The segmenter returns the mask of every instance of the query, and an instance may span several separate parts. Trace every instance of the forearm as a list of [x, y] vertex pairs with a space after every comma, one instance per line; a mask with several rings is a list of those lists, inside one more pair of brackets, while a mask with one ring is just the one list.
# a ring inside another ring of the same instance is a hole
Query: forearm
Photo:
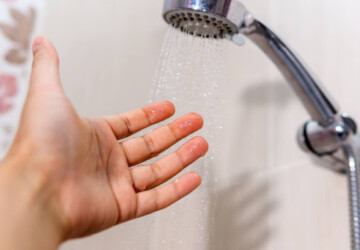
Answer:
[[33, 250], [50, 249], [56, 249], [62, 241], [61, 226], [52, 207], [46, 190], [42, 190], [40, 179], [34, 175], [30, 176], [26, 167], [18, 162], [7, 162], [0, 164], [0, 243], [0, 249], [14, 250], [21, 249]]

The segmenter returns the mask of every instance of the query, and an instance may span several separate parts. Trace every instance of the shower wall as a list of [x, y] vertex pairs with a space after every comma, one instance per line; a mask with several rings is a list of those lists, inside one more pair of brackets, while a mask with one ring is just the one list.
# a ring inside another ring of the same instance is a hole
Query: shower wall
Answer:
[[[216, 220], [216, 225], [194, 235], [169, 235], [182, 240], [190, 237], [199, 238], [205, 233], [210, 233], [209, 249], [288, 250], [349, 249], [347, 194], [345, 177], [328, 171], [313, 164], [307, 156], [299, 150], [295, 140], [296, 130], [309, 118], [300, 103], [277, 70], [253, 44], [247, 43], [245, 47], [230, 46], [230, 52], [226, 62], [228, 81], [222, 83], [227, 92], [223, 135], [219, 143], [222, 149], [214, 169], [217, 180], [217, 194], [212, 200], [218, 204], [212, 213]], [[41, 31], [55, 43], [60, 54], [62, 79], [66, 92], [81, 115], [101, 115], [117, 113], [138, 107], [147, 103], [164, 35], [167, 28], [161, 17], [162, 1], [108, 0], [61, 0], [47, 0], [45, 7], [45, 16]], [[259, 17], [280, 33], [305, 60], [336, 97], [342, 108], [360, 121], [360, 108], [357, 104], [360, 90], [358, 69], [360, 65], [360, 32], [353, 32], [360, 29], [360, 2], [352, 0], [337, 1], [331, 0], [243, 0], [244, 4]], [[168, 249], [161, 245], [164, 237], [161, 227], [165, 220], [161, 216], [144, 218], [124, 224], [95, 236], [66, 243], [61, 249], [108, 249]], [[178, 214], [178, 219], [187, 221], [190, 227], [197, 227], [194, 219], [184, 214]], [[195, 249], [190, 240], [170, 249]], [[193, 200], [194, 209], [201, 207], [200, 201]]]

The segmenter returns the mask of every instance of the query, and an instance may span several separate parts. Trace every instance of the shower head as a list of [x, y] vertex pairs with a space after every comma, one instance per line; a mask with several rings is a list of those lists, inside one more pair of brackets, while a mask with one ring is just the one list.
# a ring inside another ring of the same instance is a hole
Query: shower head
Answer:
[[303, 102], [313, 119], [323, 125], [332, 124], [338, 112], [338, 107], [332, 98], [301, 61], [277, 35], [263, 23], [252, 15], [239, 0], [164, 0], [164, 8], [163, 15], [166, 22], [186, 33], [207, 38], [227, 38], [239, 45], [244, 44], [243, 36], [254, 42], [276, 65], [294, 89]]
[[231, 36], [239, 32], [239, 28], [242, 22], [244, 14], [246, 13], [244, 6], [237, 0], [165, 0], [164, 7], [164, 18], [166, 22], [186, 33], [193, 35], [210, 38], [223, 38], [227, 36]]

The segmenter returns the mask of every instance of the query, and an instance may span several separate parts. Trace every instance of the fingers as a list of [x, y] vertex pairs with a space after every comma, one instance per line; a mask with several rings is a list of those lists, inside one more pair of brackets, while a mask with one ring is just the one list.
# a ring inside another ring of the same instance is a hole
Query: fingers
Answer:
[[104, 118], [111, 128], [115, 136], [118, 140], [122, 139], [147, 127], [162, 121], [172, 116], [175, 112], [175, 107], [171, 102], [167, 101], [155, 103], [142, 108], [138, 109], [122, 114], [114, 116], [106, 117]]
[[36, 37], [33, 44], [33, 61], [31, 78], [30, 83], [30, 91], [33, 89], [45, 90], [54, 89], [61, 89], [60, 79], [59, 72], [59, 58], [57, 52], [55, 48], [49, 40], [44, 37]]
[[165, 208], [187, 195], [197, 188], [201, 183], [201, 177], [197, 173], [191, 172], [179, 178], [173, 182], [160, 188], [138, 193], [138, 204], [137, 208], [136, 217], [140, 217], [157, 211]]
[[205, 139], [201, 137], [196, 137], [186, 143], [174, 152], [162, 158], [154, 163], [150, 165], [143, 166], [139, 166], [131, 169], [132, 178], [133, 178], [134, 187], [136, 191], [144, 191], [155, 187], [167, 181], [173, 177], [181, 171], [186, 167], [201, 157], [204, 156], [208, 149], [208, 145]]
[[133, 138], [126, 140], [121, 143], [125, 152], [129, 166], [135, 165], [146, 160], [151, 158], [157, 155], [177, 142], [185, 137], [198, 130], [203, 126], [203, 120], [201, 116], [195, 113], [191, 113], [182, 117], [167, 125], [154, 130], [150, 133], [138, 138]]

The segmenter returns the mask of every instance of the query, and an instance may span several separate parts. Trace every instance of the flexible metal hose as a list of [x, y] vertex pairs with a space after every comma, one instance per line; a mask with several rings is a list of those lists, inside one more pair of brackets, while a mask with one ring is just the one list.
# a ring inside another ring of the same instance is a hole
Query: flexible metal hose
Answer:
[[360, 188], [359, 182], [360, 178], [359, 177], [359, 159], [354, 151], [352, 146], [346, 145], [344, 147], [344, 151], [348, 159], [348, 171], [347, 176], [348, 174], [349, 196], [350, 213], [351, 237], [351, 244], [352, 250], [360, 250], [360, 191], [359, 186]]

